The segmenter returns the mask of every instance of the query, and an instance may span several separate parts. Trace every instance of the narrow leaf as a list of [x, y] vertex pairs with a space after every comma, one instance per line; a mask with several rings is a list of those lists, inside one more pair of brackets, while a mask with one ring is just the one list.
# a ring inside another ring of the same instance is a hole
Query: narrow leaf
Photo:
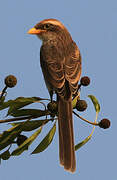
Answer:
[[[96, 112], [95, 122], [94, 120], [95, 124], [96, 123], [98, 116], [98, 114], [100, 110], [100, 106], [97, 99], [96, 100], [95, 96], [91, 95], [88, 95], [88, 96], [92, 101], [94, 105]], [[94, 132], [95, 128], [95, 126], [93, 126], [92, 133], [91, 131], [90, 135], [81, 142], [79, 144], [75, 145], [75, 150], [77, 150], [87, 143], [91, 138]]]
[[11, 128], [6, 131], [3, 132], [0, 136], [0, 150], [4, 149], [6, 147], [11, 144], [12, 144], [13, 140], [22, 132], [22, 129], [23, 125], [27, 122], [23, 122], [25, 123], [21, 125], [21, 124], [15, 126]]
[[88, 95], [88, 96], [92, 101], [96, 111], [98, 114], [100, 111], [100, 105], [98, 101], [95, 96], [91, 95]]
[[11, 115], [15, 117], [28, 116], [39, 117], [49, 115], [49, 111], [47, 110], [32, 109], [19, 109], [17, 110], [16, 110], [12, 112], [9, 113], [9, 115]]
[[0, 97], [0, 106], [3, 104], [5, 100], [5, 96], [4, 95], [1, 99]]
[[[22, 131], [31, 131], [36, 129], [42, 126], [43, 125], [44, 125], [50, 121], [46, 119], [44, 120], [40, 120], [26, 121], [28, 122], [24, 124], [22, 128]], [[19, 122], [17, 123], [11, 123], [11, 125], [15, 126], [16, 125], [25, 123], [23, 122]]]
[[6, 150], [6, 151], [1, 154], [0, 153], [0, 158], [4, 160], [8, 160], [10, 158], [10, 154], [9, 150]]
[[19, 97], [14, 100], [12, 100], [12, 104], [11, 102], [10, 107], [8, 111], [8, 115], [12, 113], [10, 112], [12, 112], [23, 107], [33, 103], [37, 102], [41, 100], [43, 100], [43, 99], [36, 97], [31, 97], [27, 98], [23, 97]]
[[0, 105], [0, 110], [6, 109], [7, 108], [12, 104], [12, 100], [8, 100], [10, 101], [4, 102], [1, 104]]
[[90, 134], [88, 137], [83, 140], [83, 141], [76, 145], [75, 146], [75, 151], [76, 151], [88, 142], [91, 138]]
[[73, 97], [72, 104], [73, 110], [76, 106], [77, 101], [80, 99], [80, 91], [77, 96], [74, 98]]
[[45, 150], [51, 143], [53, 139], [56, 129], [56, 124], [55, 122], [53, 126], [47, 135], [46, 136], [36, 148], [31, 154], [34, 154], [39, 153]]
[[26, 150], [28, 150], [29, 145], [33, 144], [32, 143], [37, 137], [41, 132], [42, 128], [39, 129], [34, 133], [26, 140], [17, 148], [10, 154], [13, 156], [17, 156], [24, 152]]

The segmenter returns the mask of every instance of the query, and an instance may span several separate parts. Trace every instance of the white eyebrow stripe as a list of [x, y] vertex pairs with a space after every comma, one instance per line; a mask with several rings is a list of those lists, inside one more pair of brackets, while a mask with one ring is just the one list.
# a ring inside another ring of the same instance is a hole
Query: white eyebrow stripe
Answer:
[[64, 29], [65, 28], [63, 24], [60, 22], [56, 20], [48, 20], [41, 22], [44, 24], [45, 23], [49, 23], [55, 25], [57, 25]]

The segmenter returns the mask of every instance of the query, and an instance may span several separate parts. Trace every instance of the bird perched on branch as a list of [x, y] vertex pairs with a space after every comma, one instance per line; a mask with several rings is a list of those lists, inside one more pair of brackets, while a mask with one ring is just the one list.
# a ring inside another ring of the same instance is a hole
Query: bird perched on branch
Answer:
[[71, 172], [75, 172], [76, 168], [75, 150], [74, 145], [74, 133], [73, 128], [72, 105], [72, 96], [77, 93], [78, 86], [78, 82], [80, 78], [81, 72], [81, 59], [80, 52], [76, 44], [72, 39], [71, 35], [70, 34], [64, 25], [59, 21], [55, 19], [45, 19], [37, 24], [31, 29], [27, 32], [30, 34], [33, 34], [38, 36], [42, 41], [43, 43], [40, 50], [40, 62], [43, 74], [45, 81], [47, 87], [52, 101], [52, 96], [54, 92], [56, 93], [58, 102], [58, 114], [59, 136], [59, 150], [60, 164], [65, 167], [63, 168], [66, 170]]

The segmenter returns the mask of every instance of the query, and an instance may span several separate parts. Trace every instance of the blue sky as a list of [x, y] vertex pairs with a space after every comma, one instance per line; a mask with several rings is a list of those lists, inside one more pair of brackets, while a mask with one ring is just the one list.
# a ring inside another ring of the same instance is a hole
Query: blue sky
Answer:
[[[32, 0], [34, 1], [23, 0], [17, 1], [15, 0], [1, 1], [0, 8], [0, 68], [0, 87], [3, 87], [3, 81], [6, 75], [13, 74], [17, 77], [18, 83], [16, 87], [12, 89], [9, 89], [8, 98], [15, 98], [19, 96], [35, 96], [48, 97], [48, 93], [46, 89], [39, 64], [39, 50], [42, 43], [35, 36], [31, 36], [27, 34], [28, 29], [32, 27], [38, 22], [46, 18], [56, 18], [63, 22], [70, 32], [73, 38], [79, 47], [82, 55], [82, 76], [87, 74], [91, 79], [91, 84], [89, 87], [82, 89], [81, 98], [87, 100], [88, 104], [88, 110], [80, 115], [93, 121], [95, 116], [95, 112], [91, 103], [87, 96], [89, 94], [95, 95], [99, 100], [101, 107], [101, 111], [99, 115], [99, 120], [105, 117], [111, 119], [111, 126], [109, 130], [104, 130], [97, 127], [92, 140], [78, 151], [76, 152], [77, 162], [77, 170], [74, 175], [64, 171], [62, 167], [59, 166], [58, 147], [58, 131], [57, 131], [52, 144], [46, 151], [40, 154], [30, 156], [31, 150], [18, 157], [14, 157], [7, 161], [4, 161], [0, 167], [0, 178], [6, 180], [10, 179], [14, 180], [29, 179], [27, 180], [38, 179], [44, 180], [47, 179], [60, 179], [67, 180], [72, 179], [74, 180], [79, 179], [96, 180], [100, 179], [113, 180], [117, 178], [116, 167], [117, 158], [116, 157], [117, 148], [116, 141], [116, 129], [117, 125], [116, 114], [116, 97], [117, 87], [116, 83], [117, 67], [116, 55], [117, 49], [117, 0], [97, 0], [99, 1], [89, 0], [84, 1], [80, 0], [69, 1], [65, 0], [61, 0], [57, 1], [53, 0], [46, 1]], [[75, 130], [76, 144], [84, 138], [90, 133], [92, 127], [83, 122], [75, 118]], [[38, 139], [31, 149], [33, 150], [35, 145], [39, 143], [40, 139], [39, 137]], [[1, 123], [0, 129], [2, 132], [3, 126]], [[8, 128], [8, 124], [4, 127]]]

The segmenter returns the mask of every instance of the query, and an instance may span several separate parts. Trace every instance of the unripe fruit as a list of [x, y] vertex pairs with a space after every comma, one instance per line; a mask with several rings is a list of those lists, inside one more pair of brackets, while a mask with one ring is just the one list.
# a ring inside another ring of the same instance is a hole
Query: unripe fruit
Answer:
[[6, 77], [4, 81], [6, 86], [10, 88], [14, 87], [17, 83], [17, 80], [15, 76], [11, 75], [10, 75]]
[[55, 101], [48, 103], [47, 107], [50, 112], [56, 114], [58, 111], [58, 105], [56, 101]]
[[102, 119], [99, 123], [99, 127], [102, 128], [106, 129], [110, 127], [110, 120], [109, 120], [105, 118], [106, 119]]
[[17, 138], [16, 143], [19, 147], [27, 138], [27, 137], [23, 135], [19, 135]]
[[78, 100], [76, 104], [76, 109], [79, 111], [85, 111], [87, 108], [87, 104], [85, 100]]
[[82, 86], [88, 86], [90, 83], [90, 78], [87, 76], [85, 76], [81, 78], [80, 83]]

